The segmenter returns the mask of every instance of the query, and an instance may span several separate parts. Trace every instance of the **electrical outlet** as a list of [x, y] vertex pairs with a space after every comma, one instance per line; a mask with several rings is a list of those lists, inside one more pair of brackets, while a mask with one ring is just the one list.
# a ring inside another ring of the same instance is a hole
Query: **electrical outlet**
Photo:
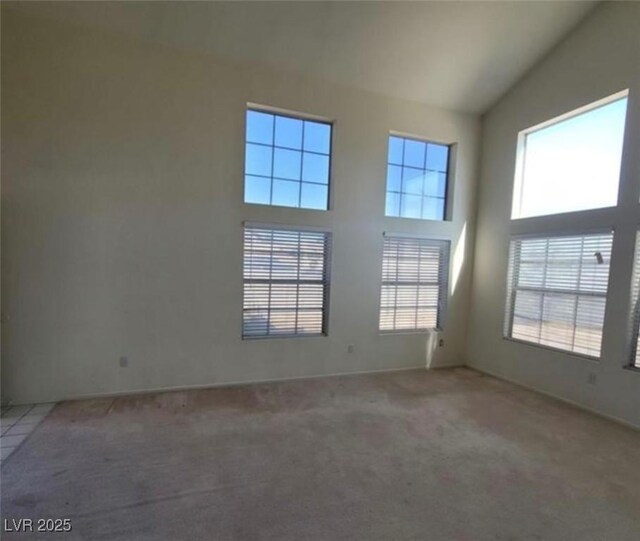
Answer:
[[349, 353], [353, 353], [354, 351], [354, 346], [353, 344], [349, 344], [347, 347], [347, 352]]
[[597, 375], [594, 373], [590, 373], [588, 374], [587, 383], [591, 385], [595, 385], [597, 381]]
[[440, 338], [438, 342], [438, 347], [444, 347], [444, 339], [442, 338]]
[[124, 356], [121, 356], [119, 360], [119, 366], [122, 367], [128, 367], [129, 362], [128, 357]]

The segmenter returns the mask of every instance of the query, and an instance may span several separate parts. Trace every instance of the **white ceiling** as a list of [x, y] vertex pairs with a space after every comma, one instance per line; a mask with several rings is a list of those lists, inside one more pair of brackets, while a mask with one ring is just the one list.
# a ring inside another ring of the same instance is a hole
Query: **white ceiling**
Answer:
[[236, 59], [266, 64], [276, 68], [301, 72], [334, 82], [449, 109], [478, 113], [486, 110], [593, 8], [595, 1], [572, 2], [557, 1], [465, 2], [266, 2], [198, 2], [174, 1], [170, 2], [21, 2], [10, 7], [47, 16], [118, 31], [144, 39], [202, 51], [209, 51]]

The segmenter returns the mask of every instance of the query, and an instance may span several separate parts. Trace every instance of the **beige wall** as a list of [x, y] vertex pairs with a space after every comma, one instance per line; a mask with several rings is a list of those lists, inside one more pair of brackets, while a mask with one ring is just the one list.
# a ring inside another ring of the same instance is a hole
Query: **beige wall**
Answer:
[[[149, 389], [463, 363], [467, 324], [474, 181], [479, 131], [478, 118], [225, 61], [212, 57], [62, 25], [3, 9], [2, 26], [2, 221], [3, 401], [24, 402]], [[329, 337], [241, 341], [242, 221], [328, 226], [334, 235]], [[334, 118], [333, 211], [322, 212], [243, 205], [244, 112], [247, 101]], [[443, 348], [429, 350], [429, 334], [379, 335], [377, 326], [383, 230], [452, 238], [453, 277]], [[383, 217], [387, 135], [391, 129], [457, 144], [452, 222], [442, 224]], [[121, 355], [129, 358], [128, 368], [118, 367]]]
[[[483, 146], [473, 284], [472, 311], [467, 356], [471, 366], [580, 404], [621, 420], [640, 426], [640, 372], [622, 368], [629, 362], [628, 324], [634, 235], [640, 224], [640, 78], [640, 3], [604, 3], [572, 34], [503, 98], [483, 119]], [[600, 362], [503, 340], [502, 335], [509, 235], [513, 233], [573, 230], [600, 227], [615, 227], [615, 232], [602, 354]], [[622, 167], [619, 204], [617, 208], [522, 220], [511, 222], [510, 217], [517, 137], [519, 131], [627, 88], [630, 88], [625, 145]], [[590, 373], [596, 374], [596, 385], [590, 385], [587, 380]]]

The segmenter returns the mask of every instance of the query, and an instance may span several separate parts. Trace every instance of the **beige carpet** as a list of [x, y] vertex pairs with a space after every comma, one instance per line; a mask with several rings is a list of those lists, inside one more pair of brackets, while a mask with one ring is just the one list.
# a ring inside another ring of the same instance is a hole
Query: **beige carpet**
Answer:
[[61, 403], [2, 467], [2, 518], [70, 517], [74, 529], [68, 534], [3, 534], [3, 539], [126, 540], [263, 540], [290, 541], [383, 540], [475, 541], [487, 540], [634, 541], [640, 540], [640, 433], [532, 392], [465, 369], [413, 371], [268, 384], [214, 390], [167, 393], [123, 398]]

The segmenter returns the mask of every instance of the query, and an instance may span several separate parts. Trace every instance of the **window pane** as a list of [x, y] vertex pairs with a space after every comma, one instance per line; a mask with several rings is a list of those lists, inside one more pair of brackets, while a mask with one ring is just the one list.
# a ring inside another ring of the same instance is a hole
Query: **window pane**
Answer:
[[302, 182], [301, 202], [300, 206], [304, 208], [326, 210], [328, 206], [328, 186], [324, 185], [312, 184]]
[[249, 176], [248, 174], [245, 178], [245, 196], [244, 201], [247, 203], [270, 204], [271, 181], [269, 178]]
[[[447, 176], [448, 154], [449, 150], [447, 146], [394, 136], [389, 136], [389, 150], [387, 170], [387, 198], [385, 212], [386, 216], [400, 216], [408, 218], [444, 220], [445, 216], [445, 207], [444, 200], [447, 189]], [[397, 205], [397, 198], [390, 196], [389, 192], [401, 192], [399, 209]], [[428, 203], [425, 210], [423, 203]]]
[[597, 297], [596, 298], [582, 297], [577, 299], [576, 314], [576, 327], [574, 343], [574, 351], [593, 356], [598, 356], [600, 353], [600, 346], [602, 339], [602, 331], [604, 323], [605, 299]]
[[249, 310], [244, 312], [243, 321], [243, 336], [248, 337], [266, 335], [268, 330], [268, 310]]
[[428, 145], [426, 165], [427, 169], [445, 172], [448, 170], [448, 156], [449, 148], [444, 145], [429, 143]]
[[276, 116], [275, 135], [275, 145], [285, 147], [296, 149], [302, 149], [302, 131], [303, 121], [301, 120], [280, 116]]
[[393, 165], [388, 165], [387, 174], [387, 190], [390, 191], [401, 192], [402, 172], [402, 167]]
[[427, 197], [423, 198], [422, 217], [423, 219], [438, 220], [442, 220], [444, 215], [444, 200], [439, 198]]
[[425, 175], [425, 187], [424, 194], [431, 197], [437, 197], [444, 198], [446, 195], [446, 175], [447, 174], [433, 171], [427, 171]]
[[382, 279], [380, 298], [380, 331], [431, 329], [439, 327], [443, 316], [443, 310], [446, 303], [449, 252], [450, 242], [430, 239], [391, 237], [385, 237], [384, 241]]
[[611, 250], [613, 235], [608, 233], [579, 236], [562, 236], [512, 240], [510, 248], [507, 307], [505, 321], [506, 336], [555, 348], [596, 357], [600, 354]]
[[246, 144], [245, 169], [246, 174], [251, 175], [256, 175], [271, 176], [272, 162], [272, 148], [260, 145], [250, 144]]
[[435, 197], [439, 196], [439, 182], [438, 173], [434, 171], [427, 171], [425, 175], [424, 194], [428, 196]]
[[518, 181], [520, 189], [516, 191], [513, 212], [514, 218], [544, 215], [612, 206], [617, 205], [621, 158], [623, 145], [627, 98], [623, 98], [526, 134], [521, 158], [522, 176]]
[[404, 149], [404, 165], [424, 169], [425, 165], [425, 159], [426, 143], [409, 139], [406, 139]]
[[274, 163], [273, 176], [279, 178], [299, 180], [301, 175], [301, 159], [302, 153], [298, 151], [294, 151], [276, 148], [274, 150]]
[[424, 182], [423, 181], [424, 170], [403, 167], [403, 173], [402, 192], [417, 195], [422, 195]]
[[387, 192], [386, 197], [386, 207], [385, 212], [386, 216], [400, 216], [400, 193]]
[[[267, 112], [248, 110], [246, 114], [245, 157], [245, 181], [244, 202], [327, 210], [330, 178], [330, 168], [331, 124], [300, 119]], [[304, 183], [323, 185], [316, 188], [301, 185]], [[302, 151], [303, 143], [306, 151]]]
[[328, 184], [329, 180], [329, 156], [308, 153], [304, 153], [303, 158], [303, 165], [302, 180], [312, 182]]
[[290, 181], [274, 179], [273, 184], [272, 204], [281, 206], [298, 207], [299, 205], [300, 183]]
[[421, 218], [421, 207], [422, 199], [420, 196], [410, 195], [403, 194], [401, 201], [401, 213], [402, 217], [411, 218]]
[[273, 115], [256, 111], [248, 110], [246, 120], [247, 124], [246, 129], [246, 138], [248, 142], [253, 142], [271, 145], [273, 141], [274, 118]]
[[327, 156], [330, 152], [331, 134], [331, 126], [328, 124], [309, 121], [305, 121], [304, 130], [304, 150], [327, 154]]
[[246, 227], [244, 233], [244, 255], [243, 338], [297, 335], [316, 335], [325, 333], [325, 306], [329, 286], [327, 268], [328, 247], [330, 242], [330, 233], [310, 231], [280, 230], [252, 227]]
[[389, 137], [388, 156], [388, 163], [399, 165], [402, 165], [403, 161], [403, 153], [404, 139], [397, 137], [391, 136]]

